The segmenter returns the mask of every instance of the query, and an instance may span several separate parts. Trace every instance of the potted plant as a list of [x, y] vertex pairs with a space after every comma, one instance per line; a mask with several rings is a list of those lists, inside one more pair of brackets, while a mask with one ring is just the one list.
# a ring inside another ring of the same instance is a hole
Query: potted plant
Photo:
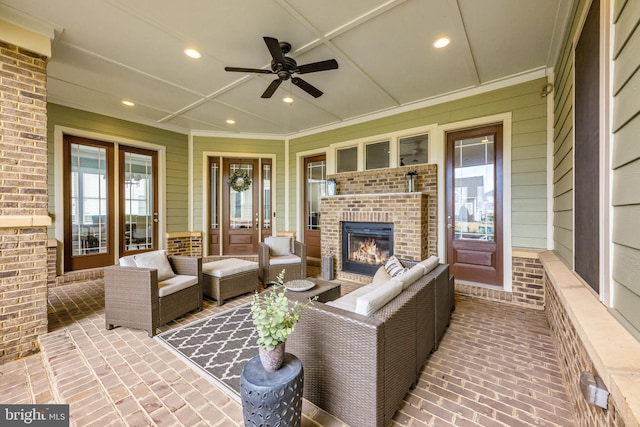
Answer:
[[265, 370], [272, 372], [280, 368], [284, 360], [285, 342], [293, 331], [303, 309], [312, 304], [316, 297], [303, 304], [296, 301], [292, 305], [286, 295], [287, 290], [284, 286], [284, 270], [279, 273], [271, 289], [260, 294], [256, 292], [251, 306], [252, 318], [258, 334], [259, 357]]

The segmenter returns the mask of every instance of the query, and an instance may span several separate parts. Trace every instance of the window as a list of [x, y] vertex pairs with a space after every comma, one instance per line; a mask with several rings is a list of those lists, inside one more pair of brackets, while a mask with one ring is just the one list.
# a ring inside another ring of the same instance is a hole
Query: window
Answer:
[[398, 166], [408, 166], [428, 163], [428, 134], [422, 134], [422, 135], [400, 138], [399, 141], [399, 159]]
[[389, 168], [389, 160], [390, 146], [389, 141], [385, 141], [381, 142], [369, 144], [365, 145], [366, 157], [366, 170], [385, 168]]
[[357, 171], [357, 166], [358, 146], [342, 149], [337, 149], [337, 173]]

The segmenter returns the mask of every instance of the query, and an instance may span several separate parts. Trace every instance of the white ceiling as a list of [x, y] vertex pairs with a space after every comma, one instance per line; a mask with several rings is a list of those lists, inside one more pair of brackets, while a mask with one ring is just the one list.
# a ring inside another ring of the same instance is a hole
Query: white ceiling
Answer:
[[[0, 17], [35, 31], [53, 30], [52, 55], [48, 65], [48, 101], [55, 103], [185, 133], [265, 135], [298, 135], [383, 114], [436, 102], [444, 96], [544, 75], [545, 69], [552, 66], [562, 37], [572, 0], [190, 0], [183, 2], [163, 0], [0, 0]], [[285, 81], [270, 100], [260, 97], [275, 76], [226, 72], [224, 66], [268, 68], [271, 58], [262, 37], [267, 35], [292, 44], [291, 56], [300, 64], [336, 58], [340, 69], [306, 74], [302, 77], [325, 93], [316, 99]], [[441, 35], [452, 39], [448, 47], [438, 50], [431, 45]], [[183, 52], [188, 46], [202, 51], [202, 59], [189, 59]], [[290, 89], [295, 101], [289, 106], [281, 100]], [[123, 98], [136, 102], [134, 108], [121, 105]], [[224, 123], [232, 117], [234, 125]]]

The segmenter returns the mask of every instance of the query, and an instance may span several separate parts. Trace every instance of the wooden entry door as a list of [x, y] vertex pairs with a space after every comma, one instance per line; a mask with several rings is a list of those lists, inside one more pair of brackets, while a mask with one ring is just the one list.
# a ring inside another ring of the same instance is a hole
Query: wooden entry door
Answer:
[[[258, 164], [258, 159], [225, 159], [224, 164], [223, 187], [223, 213], [222, 218], [223, 254], [230, 255], [257, 254], [258, 250], [260, 219], [259, 199]], [[249, 177], [248, 181], [241, 177]]]
[[321, 197], [326, 194], [326, 154], [304, 158], [304, 169], [305, 173], [304, 180], [305, 184], [304, 199], [304, 213], [305, 217], [304, 236], [304, 242], [307, 248], [307, 257], [321, 258], [321, 229], [320, 206]]
[[446, 192], [447, 260], [456, 279], [503, 286], [502, 195], [502, 125], [493, 125], [485, 127], [448, 133], [447, 138]]

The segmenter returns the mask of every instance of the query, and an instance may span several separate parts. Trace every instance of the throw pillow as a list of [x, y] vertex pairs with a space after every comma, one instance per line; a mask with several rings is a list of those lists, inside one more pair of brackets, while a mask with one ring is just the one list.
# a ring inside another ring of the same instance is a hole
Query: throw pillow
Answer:
[[403, 273], [407, 270], [402, 264], [395, 256], [391, 256], [386, 262], [384, 267], [388, 274], [393, 278]]
[[356, 302], [356, 313], [367, 316], [377, 311], [402, 292], [402, 283], [398, 280], [392, 279], [388, 284], [382, 287], [378, 288], [359, 297]]
[[154, 251], [137, 254], [134, 257], [137, 267], [156, 269], [159, 282], [169, 279], [175, 276], [168, 259], [165, 250], [157, 250], [159, 251]]
[[291, 254], [291, 237], [287, 236], [270, 236], [265, 239], [265, 243], [269, 246], [271, 256], [285, 256]]
[[391, 280], [391, 277], [384, 267], [380, 267], [376, 272], [373, 278], [371, 283], [371, 287], [376, 288], [381, 286], [385, 284], [390, 280]]

